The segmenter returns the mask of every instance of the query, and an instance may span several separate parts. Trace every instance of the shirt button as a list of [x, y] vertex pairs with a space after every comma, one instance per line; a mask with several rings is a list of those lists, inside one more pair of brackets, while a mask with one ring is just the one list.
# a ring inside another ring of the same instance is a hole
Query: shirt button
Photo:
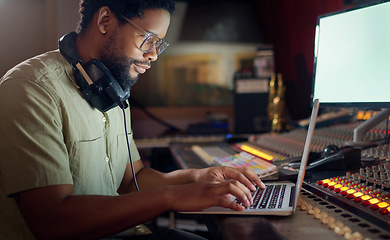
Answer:
[[102, 121], [105, 123], [107, 121], [106, 117], [102, 117]]
[[111, 161], [110, 160], [109, 157], [105, 157], [105, 160], [107, 163]]

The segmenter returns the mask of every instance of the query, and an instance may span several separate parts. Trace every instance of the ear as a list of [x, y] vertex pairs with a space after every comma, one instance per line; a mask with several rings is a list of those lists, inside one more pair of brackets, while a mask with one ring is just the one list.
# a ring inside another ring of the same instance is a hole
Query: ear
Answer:
[[113, 17], [113, 14], [109, 8], [105, 6], [100, 8], [97, 13], [98, 14], [97, 19], [97, 24], [99, 29], [102, 34], [106, 34], [107, 33], [109, 24]]

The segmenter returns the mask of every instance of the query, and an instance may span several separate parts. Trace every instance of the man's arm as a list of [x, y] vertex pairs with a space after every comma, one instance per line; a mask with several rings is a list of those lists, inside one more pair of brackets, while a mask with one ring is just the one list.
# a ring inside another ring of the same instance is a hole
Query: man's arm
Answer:
[[[113, 234], [124, 230], [153, 218], [170, 208], [166, 192], [162, 189], [156, 189], [152, 192], [145, 191], [135, 194], [130, 194], [119, 196], [107, 196], [87, 195], [77, 196], [73, 194], [73, 185], [56, 185], [27, 191], [16, 194], [15, 198], [22, 213], [32, 232], [40, 239], [83, 239], [96, 238]], [[160, 202], [155, 200], [160, 198]]]
[[[255, 190], [253, 185], [257, 185], [263, 189], [264, 185], [258, 176], [253, 171], [248, 168], [213, 167], [202, 169], [181, 169], [167, 173], [163, 173], [149, 168], [145, 168], [141, 160], [134, 162], [134, 167], [137, 182], [141, 190], [154, 189], [152, 188], [163, 186], [185, 184], [203, 181], [206, 182], [219, 182], [231, 179], [237, 180], [251, 190]], [[125, 174], [120, 187], [117, 193], [122, 194], [135, 191], [135, 183], [134, 183], [130, 164], [128, 164], [126, 168]]]
[[[141, 191], [129, 193], [118, 196], [74, 195], [73, 185], [58, 185], [34, 189], [18, 193], [15, 198], [26, 221], [33, 233], [40, 239], [85, 239], [105, 237], [122, 231], [149, 220], [168, 210], [196, 211], [213, 206], [220, 206], [237, 210], [244, 210], [243, 206], [231, 201], [231, 195], [236, 196], [247, 208], [251, 202], [251, 194], [247, 187], [238, 181], [231, 179], [219, 182], [211, 182], [201, 181], [189, 184], [181, 184], [194, 177], [197, 174], [190, 174], [190, 178], [182, 174], [190, 171], [179, 171], [169, 174], [165, 174], [149, 169], [140, 170], [140, 164], [136, 162], [135, 167], [138, 174]], [[145, 177], [150, 177], [161, 182], [145, 181]], [[124, 180], [128, 177], [129, 172], [127, 169]], [[131, 185], [126, 185], [126, 188], [131, 188]], [[124, 191], [124, 187], [120, 189]], [[169, 184], [166, 186], [159, 186]]]
[[[139, 186], [141, 190], [151, 189], [156, 187], [170, 185], [174, 185], [192, 183], [196, 180], [193, 177], [193, 169], [175, 171], [168, 173], [163, 173], [150, 168], [145, 168], [142, 161], [140, 160], [134, 162], [134, 170], [136, 174], [136, 179]], [[135, 191], [136, 190], [130, 163], [126, 167], [125, 173], [119, 189], [118, 190], [118, 194], [123, 194]]]

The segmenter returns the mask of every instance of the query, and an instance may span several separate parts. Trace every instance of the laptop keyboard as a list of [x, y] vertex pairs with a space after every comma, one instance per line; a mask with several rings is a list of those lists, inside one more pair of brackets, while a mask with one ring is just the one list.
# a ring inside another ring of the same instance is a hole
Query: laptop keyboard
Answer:
[[[254, 192], [252, 192], [253, 204], [248, 208], [253, 209], [266, 209], [264, 208], [270, 209], [281, 208], [283, 203], [283, 199], [286, 191], [286, 185], [266, 185], [266, 189], [261, 189], [257, 187], [257, 190]], [[237, 199], [236, 202], [241, 204]]]

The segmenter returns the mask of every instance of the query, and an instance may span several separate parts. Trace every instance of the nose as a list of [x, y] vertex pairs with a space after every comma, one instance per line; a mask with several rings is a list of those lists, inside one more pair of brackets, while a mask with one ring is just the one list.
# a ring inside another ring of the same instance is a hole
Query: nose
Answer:
[[157, 49], [153, 49], [153, 50], [149, 52], [144, 54], [146, 58], [150, 61], [156, 61], [158, 57], [156, 50]]

